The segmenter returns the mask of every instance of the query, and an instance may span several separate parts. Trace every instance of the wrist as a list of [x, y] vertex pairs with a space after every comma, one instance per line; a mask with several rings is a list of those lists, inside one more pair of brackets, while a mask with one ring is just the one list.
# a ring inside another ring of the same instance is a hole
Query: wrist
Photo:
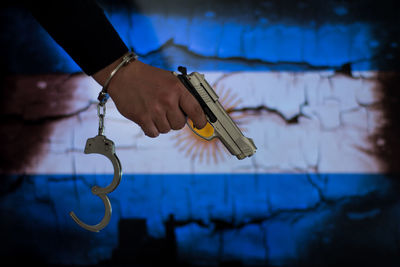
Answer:
[[113, 70], [117, 67], [122, 60], [125, 55], [124, 55], [119, 58], [104, 68], [100, 70], [94, 74], [92, 76], [93, 79], [102, 86], [103, 86]]
[[105, 103], [109, 97], [108, 90], [109, 87], [112, 81], [115, 77], [121, 70], [123, 68], [132, 61], [136, 61], [137, 57], [136, 53], [130, 52], [129, 52], [103, 69], [93, 75], [93, 77], [99, 84], [103, 86], [102, 90], [99, 95], [98, 100], [99, 100], [101, 105], [105, 104]]
[[130, 54], [134, 55], [132, 57], [127, 63], [134, 61], [137, 59], [137, 55], [132, 52], [127, 52], [119, 58], [104, 68], [92, 75], [93, 78], [102, 86], [104, 86], [107, 81], [112, 74], [113, 71], [117, 68], [119, 64], [124, 61], [125, 57], [129, 56]]

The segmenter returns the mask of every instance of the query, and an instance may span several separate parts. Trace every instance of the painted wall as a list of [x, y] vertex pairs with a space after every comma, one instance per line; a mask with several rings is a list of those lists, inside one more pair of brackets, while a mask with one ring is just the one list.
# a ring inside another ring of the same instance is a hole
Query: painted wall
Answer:
[[398, 195], [399, 123], [397, 117], [399, 94], [397, 89], [399, 44], [394, 1], [273, 1], [100, 1], [107, 15], [128, 46], [135, 50], [144, 62], [173, 71], [180, 65], [204, 73], [219, 95], [223, 105], [232, 109], [231, 115], [258, 147], [257, 155], [242, 161], [230, 157], [219, 142], [201, 142], [187, 128], [152, 139], [145, 137], [138, 127], [121, 116], [111, 101], [107, 104], [106, 136], [114, 140], [124, 173], [120, 186], [110, 195], [113, 211], [110, 225], [100, 233], [90, 233], [78, 227], [67, 214], [73, 209], [84, 222], [97, 223], [104, 214], [103, 204], [89, 192], [93, 185], [105, 186], [111, 181], [113, 169], [108, 160], [100, 156], [82, 154], [86, 139], [96, 135], [98, 125], [95, 101], [100, 87], [89, 77], [85, 76], [70, 58], [24, 10], [13, 7], [2, 8], [2, 47], [4, 51], [2, 86], [1, 133], [5, 152], [1, 159], [2, 181], [0, 202], [2, 247], [1, 257], [15, 262], [24, 261], [61, 265], [152, 264], [158, 261], [197, 266], [272, 266], [358, 264], [398, 265], [400, 245], [400, 204]]

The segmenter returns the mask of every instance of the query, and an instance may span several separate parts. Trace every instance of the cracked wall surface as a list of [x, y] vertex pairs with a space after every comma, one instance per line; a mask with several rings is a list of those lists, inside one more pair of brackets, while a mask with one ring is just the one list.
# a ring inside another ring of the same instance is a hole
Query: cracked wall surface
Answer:
[[[361, 70], [382, 69], [391, 70], [396, 61], [393, 56], [399, 44], [398, 38], [393, 38], [397, 30], [395, 26], [386, 22], [397, 16], [392, 9], [393, 1], [382, 1], [379, 6], [374, 0], [337, 3], [333, 1], [328, 5], [324, 5], [314, 0], [306, 0], [294, 3], [288, 2], [258, 0], [254, 1], [217, 1], [191, 1], [187, 3], [179, 0], [162, 3], [158, 0], [146, 1], [100, 1], [112, 23], [127, 45], [135, 50], [146, 63], [174, 70], [181, 63], [203, 70], [222, 69], [227, 70], [256, 69], [302, 70], [339, 68], [342, 64], [351, 63], [353, 68]], [[3, 12], [2, 23], [14, 27], [3, 27], [3, 45], [9, 52], [5, 56], [9, 64], [3, 68], [15, 73], [59, 71], [64, 72], [80, 72], [79, 68], [31, 17], [29, 13], [11, 9], [11, 12]], [[32, 33], [21, 37], [18, 33], [19, 28]], [[39, 45], [24, 49], [27, 45], [33, 42]]]
[[[378, 6], [372, 1], [295, 1], [201, 1], [154, 1], [101, 1], [110, 19], [127, 44], [135, 49], [146, 63], [172, 70], [179, 65], [187, 65], [190, 71], [202, 71], [220, 96], [220, 100], [247, 136], [252, 137], [259, 150], [252, 158], [241, 161], [229, 156], [219, 142], [202, 143], [187, 129], [151, 139], [144, 136], [139, 127], [123, 118], [110, 99], [107, 106], [105, 135], [116, 143], [116, 150], [122, 164], [124, 175], [120, 185], [110, 196], [114, 212], [109, 226], [98, 234], [88, 233], [76, 226], [67, 213], [72, 210], [85, 222], [96, 224], [104, 214], [103, 203], [89, 191], [93, 185], [107, 186], [111, 181], [113, 170], [109, 161], [102, 156], [82, 154], [86, 139], [97, 134], [98, 122], [95, 102], [100, 88], [90, 77], [85, 76], [67, 56], [26, 13], [13, 9], [2, 18], [10, 27], [2, 31], [2, 45], [11, 52], [6, 55], [6, 77], [2, 77], [1, 136], [5, 145], [1, 160], [2, 185], [0, 190], [1, 236], [5, 242], [0, 254], [5, 260], [38, 262], [44, 264], [71, 265], [104, 264], [115, 265], [138, 264], [134, 260], [143, 257], [148, 263], [158, 257], [151, 240], [172, 240], [173, 245], [164, 249], [172, 254], [178, 262], [196, 266], [271, 266], [359, 264], [394, 266], [399, 264], [400, 227], [396, 153], [398, 147], [396, 131], [397, 72], [385, 73], [399, 41], [392, 35], [390, 0]], [[33, 34], [17, 37], [18, 27], [26, 26]], [[36, 44], [16, 55], [14, 49], [27, 43]], [[135, 221], [145, 224], [127, 224], [131, 232], [123, 232], [121, 224]], [[121, 241], [121, 236], [131, 236], [133, 241], [128, 245]], [[153, 250], [144, 250], [149, 243]]]
[[[124, 172], [129, 173], [266, 173], [277, 172], [337, 173], [383, 173], [380, 162], [373, 153], [374, 144], [368, 139], [380, 125], [382, 114], [379, 109], [374, 108], [379, 101], [376, 74], [370, 72], [354, 77], [324, 71], [311, 73], [293, 72], [263, 72], [205, 73], [208, 80], [214, 86], [216, 91], [228, 96], [220, 101], [233, 98], [237, 103], [231, 111], [233, 117], [241, 115], [237, 120], [247, 136], [252, 137], [259, 148], [256, 155], [248, 160], [240, 161], [227, 155], [219, 143], [218, 148], [222, 151], [219, 158], [213, 158], [211, 154], [200, 159], [201, 147], [195, 147], [190, 153], [184, 148], [191, 145], [191, 131], [186, 129], [153, 139], [146, 138], [138, 126], [123, 118], [111, 101], [107, 106], [106, 135], [113, 140], [118, 140], [116, 147], [120, 156], [124, 161]], [[36, 163], [32, 166], [26, 165], [17, 171], [30, 174], [75, 173], [113, 173], [112, 167], [108, 164], [94, 164], [99, 157], [83, 154], [83, 149], [87, 138], [97, 134], [98, 121], [95, 102], [100, 87], [90, 78], [83, 75], [67, 77], [67, 81], [52, 88], [52, 81], [46, 76], [20, 78], [21, 84], [19, 88], [14, 88], [13, 97], [20, 97], [29, 82], [32, 91], [47, 92], [57, 91], [68, 94], [68, 101], [62, 105], [50, 101], [50, 106], [57, 106], [57, 112], [47, 108], [48, 101], [39, 101], [29, 98], [34, 104], [27, 103], [20, 107], [14, 105], [2, 116], [11, 121], [17, 121], [33, 124], [52, 125], [54, 129], [51, 135], [42, 140], [42, 149], [46, 152], [31, 159]], [[189, 141], [180, 146], [176, 146], [183, 133]], [[67, 103], [61, 114], [57, 114]], [[38, 93], [38, 99], [44, 98]]]
[[[66, 257], [73, 254], [77, 257], [62, 263], [93, 263], [110, 258], [117, 244], [116, 233], [119, 219], [145, 218], [150, 236], [160, 238], [165, 237], [165, 223], [172, 213], [178, 222], [186, 222], [175, 230], [180, 260], [191, 262], [207, 262], [211, 264], [232, 260], [258, 265], [267, 263], [284, 265], [298, 259], [298, 253], [312, 253], [302, 246], [307, 234], [321, 236], [314, 233], [315, 227], [323, 231], [325, 221], [337, 215], [339, 207], [347, 205], [354, 199], [375, 198], [379, 200], [390, 191], [391, 183], [382, 173], [383, 169], [378, 158], [372, 152], [375, 145], [368, 139], [380, 125], [381, 111], [373, 107], [379, 102], [376, 72], [362, 72], [353, 77], [333, 72], [322, 71], [313, 73], [293, 72], [209, 72], [205, 75], [215, 89], [238, 103], [231, 113], [233, 117], [240, 113], [239, 124], [258, 146], [257, 154], [250, 159], [238, 161], [222, 150], [217, 162], [211, 152], [200, 159], [200, 147], [195, 147], [191, 153], [176, 144], [180, 134], [185, 134], [188, 140], [195, 140], [190, 130], [186, 129], [153, 139], [146, 138], [139, 128], [122, 117], [110, 101], [107, 106], [106, 125], [106, 136], [116, 141], [116, 148], [123, 167], [124, 177], [118, 189], [110, 195], [114, 211], [111, 223], [104, 231], [109, 240], [88, 238], [97, 244], [86, 248], [91, 257], [77, 256], [74, 249], [64, 250]], [[68, 229], [76, 234], [81, 233], [67, 214], [72, 209], [85, 221], [93, 223], [102, 216], [104, 206], [89, 191], [93, 185], [105, 186], [112, 180], [113, 166], [103, 157], [83, 154], [85, 140], [97, 134], [98, 123], [95, 102], [100, 87], [90, 78], [83, 75], [64, 76], [64, 82], [57, 84], [59, 76], [30, 76], [17, 78], [23, 86], [14, 88], [13, 95], [18, 96], [28, 83], [32, 90], [43, 91], [72, 92], [61, 115], [47, 108], [48, 101], [33, 101], [36, 105], [15, 106], [2, 116], [12, 122], [24, 120], [27, 129], [33, 124], [53, 130], [40, 140], [41, 153], [30, 158], [30, 163], [15, 171], [26, 176], [11, 176], [9, 183], [22, 183], [15, 192], [6, 193], [1, 212], [13, 213], [15, 203], [31, 202], [19, 213], [32, 209], [40, 213], [31, 215], [38, 225], [53, 225], [59, 238], [68, 239], [63, 232]], [[369, 218], [377, 219], [387, 208], [366, 205], [361, 208], [356, 207], [346, 214], [348, 223]], [[52, 245], [47, 248], [50, 252], [61, 248]], [[47, 259], [52, 262], [59, 261], [58, 257]], [[20, 139], [20, 147], [26, 140]], [[52, 244], [50, 237], [46, 245]], [[103, 252], [96, 255], [96, 249]]]

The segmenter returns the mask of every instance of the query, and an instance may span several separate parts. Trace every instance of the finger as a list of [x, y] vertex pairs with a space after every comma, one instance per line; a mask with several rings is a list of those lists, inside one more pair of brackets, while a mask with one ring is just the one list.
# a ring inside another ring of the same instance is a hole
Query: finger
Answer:
[[151, 120], [149, 120], [149, 121], [142, 125], [141, 126], [142, 129], [146, 136], [153, 138], [159, 136], [159, 132], [157, 128]]
[[170, 123], [169, 122], [166, 116], [162, 116], [158, 115], [153, 118], [153, 121], [159, 133], [168, 133], [171, 129]]
[[196, 128], [200, 129], [205, 127], [205, 126], [207, 122], [206, 117], [200, 105], [196, 99], [188, 92], [186, 88], [185, 88], [180, 98], [179, 102], [180, 106], [183, 111], [193, 122]]
[[185, 125], [186, 121], [186, 117], [178, 107], [176, 110], [170, 111], [167, 112], [167, 117], [169, 124], [173, 130], [178, 130], [182, 129]]

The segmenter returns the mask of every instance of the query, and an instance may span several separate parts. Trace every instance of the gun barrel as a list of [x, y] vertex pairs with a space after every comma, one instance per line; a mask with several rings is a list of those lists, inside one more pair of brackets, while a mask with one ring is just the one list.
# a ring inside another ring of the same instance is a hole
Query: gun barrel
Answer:
[[256, 147], [252, 139], [245, 137], [236, 124], [222, 106], [218, 100], [218, 96], [213, 89], [205, 79], [203, 74], [197, 72], [193, 72], [188, 76], [185, 70], [181, 75], [177, 75], [185, 86], [199, 102], [203, 109], [209, 122], [213, 126], [215, 133], [215, 137], [219, 138], [231, 154], [236, 156], [239, 159], [243, 159], [252, 156], [256, 151]]
[[217, 120], [215, 123], [211, 123], [216, 131], [218, 137], [232, 155], [234, 155], [239, 159], [243, 159], [252, 156], [256, 151], [256, 147], [252, 139], [244, 136], [240, 129], [238, 128], [236, 124], [218, 101], [216, 101], [214, 106], [210, 107], [212, 111], [216, 114]]

